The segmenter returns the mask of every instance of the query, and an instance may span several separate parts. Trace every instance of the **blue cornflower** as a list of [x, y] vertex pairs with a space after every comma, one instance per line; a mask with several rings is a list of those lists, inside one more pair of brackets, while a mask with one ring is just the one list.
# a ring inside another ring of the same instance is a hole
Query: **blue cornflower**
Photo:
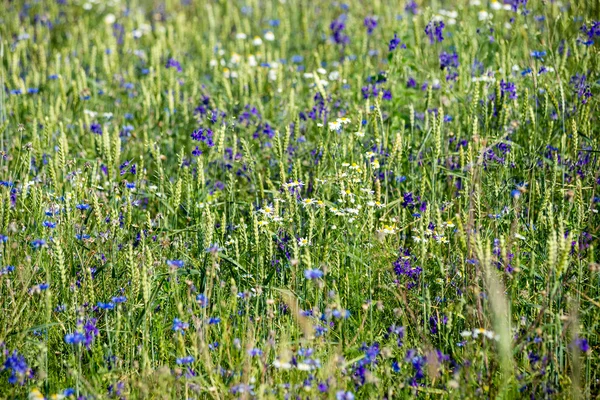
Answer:
[[126, 302], [127, 299], [126, 296], [116, 296], [111, 299], [115, 304], [118, 304]]
[[48, 228], [52, 229], [56, 227], [56, 223], [54, 222], [48, 221], [44, 221], [43, 224], [43, 226]]
[[92, 124], [91, 122], [90, 128], [91, 132], [100, 135], [102, 135], [103, 132], [102, 127], [99, 123], [95, 122], [93, 122]]
[[352, 392], [346, 391], [341, 390], [341, 391], [336, 392], [336, 400], [354, 400], [354, 396]]
[[193, 356], [185, 356], [187, 357], [178, 358], [176, 359], [176, 363], [179, 365], [189, 364], [193, 363], [195, 359], [194, 358]]
[[328, 330], [327, 328], [319, 325], [315, 325], [314, 328], [315, 332], [315, 336], [318, 337], [323, 336]]
[[210, 350], [216, 350], [214, 349], [218, 348], [219, 344], [218, 342], [214, 342], [214, 343], [209, 344], [209, 346], [208, 346]]
[[39, 249], [45, 245], [46, 243], [46, 241], [42, 239], [36, 239], [32, 241], [31, 244], [34, 249]]
[[342, 318], [346, 319], [350, 317], [350, 313], [349, 310], [343, 310], [335, 309], [332, 311], [332, 315], [333, 317], [338, 319]]
[[14, 271], [15, 269], [15, 267], [11, 265], [5, 267], [1, 269], [0, 270], [0, 276], [8, 274]]
[[201, 307], [203, 308], [207, 307], [208, 303], [208, 299], [205, 294], [201, 294], [203, 293], [196, 295], [196, 300]]
[[234, 395], [236, 395], [244, 393], [249, 393], [250, 395], [254, 395], [254, 385], [250, 385], [242, 383], [237, 384], [231, 387], [230, 392]]
[[66, 344], [78, 345], [82, 343], [86, 340], [86, 338], [84, 334], [80, 332], [73, 332], [75, 333], [70, 333], [66, 335], [65, 335], [64, 339]]
[[221, 319], [218, 317], [211, 317], [210, 319], [209, 317], [208, 324], [210, 325], [214, 325], [220, 323]]
[[306, 279], [308, 279], [312, 280], [321, 278], [324, 274], [323, 271], [322, 271], [318, 269], [307, 269], [304, 271], [304, 275]]
[[253, 349], [249, 349], [247, 353], [248, 353], [249, 356], [253, 357], [257, 356], [261, 356], [263, 353], [262, 349], [254, 348]]
[[180, 320], [179, 318], [174, 318], [173, 322], [172, 329], [174, 332], [179, 332], [184, 335], [184, 331], [189, 328], [189, 324]]
[[132, 125], [128, 124], [122, 126], [119, 136], [122, 137], [129, 137], [134, 128]]
[[87, 210], [90, 209], [90, 205], [88, 204], [82, 203], [77, 205], [76, 204], [76, 208], [83, 211], [83, 210]]
[[[218, 244], [215, 243], [210, 246], [210, 247], [206, 249], [206, 252], [214, 255], [218, 253], [218, 252], [222, 250], [218, 245]], [[216, 189], [221, 190], [225, 187], [224, 186], [220, 181], [217, 181], [214, 186], [215, 186]]]
[[546, 51], [533, 51], [530, 53], [531, 57], [538, 59], [541, 59], [547, 55]]
[[533, 71], [532, 70], [531, 68], [527, 68], [522, 71], [521, 70], [521, 75], [524, 76], [529, 74]]
[[111, 302], [106, 303], [100, 302], [98, 302], [97, 305], [98, 308], [105, 310], [112, 310], [115, 308], [115, 304]]
[[11, 353], [8, 353], [8, 356], [5, 361], [0, 370], [6, 370], [10, 371], [10, 375], [7, 381], [11, 384], [23, 383], [26, 378], [32, 378], [32, 371], [28, 366], [25, 357], [21, 355], [15, 350]]
[[182, 268], [184, 265], [184, 261], [182, 260], [167, 260], [166, 263], [168, 266], [178, 268]]

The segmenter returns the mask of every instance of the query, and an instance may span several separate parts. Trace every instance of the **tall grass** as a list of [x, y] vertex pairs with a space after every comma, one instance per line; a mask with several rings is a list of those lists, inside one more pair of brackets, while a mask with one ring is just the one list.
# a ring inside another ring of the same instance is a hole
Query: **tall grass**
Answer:
[[0, 309], [0, 397], [11, 398], [336, 398], [595, 398], [600, 392], [598, 369], [600, 286], [598, 254], [600, 188], [598, 105], [600, 45], [599, 2], [507, 1], [406, 2], [205, 1], [112, 1], [4, 2], [0, 23]]

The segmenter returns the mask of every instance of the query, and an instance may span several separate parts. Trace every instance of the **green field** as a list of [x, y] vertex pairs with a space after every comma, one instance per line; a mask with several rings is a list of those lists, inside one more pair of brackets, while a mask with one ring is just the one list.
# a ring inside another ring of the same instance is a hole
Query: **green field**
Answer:
[[600, 100], [600, 2], [594, 0], [327, 1], [291, 0], [0, 0], [0, 399], [440, 399], [594, 399], [600, 397]]

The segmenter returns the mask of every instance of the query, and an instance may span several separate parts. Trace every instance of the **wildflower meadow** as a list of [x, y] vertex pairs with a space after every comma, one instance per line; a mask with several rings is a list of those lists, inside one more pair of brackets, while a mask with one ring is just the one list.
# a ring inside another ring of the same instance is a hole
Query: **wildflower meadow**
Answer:
[[472, 399], [600, 399], [600, 2], [596, 0], [345, 0], [0, 0], [0, 399]]

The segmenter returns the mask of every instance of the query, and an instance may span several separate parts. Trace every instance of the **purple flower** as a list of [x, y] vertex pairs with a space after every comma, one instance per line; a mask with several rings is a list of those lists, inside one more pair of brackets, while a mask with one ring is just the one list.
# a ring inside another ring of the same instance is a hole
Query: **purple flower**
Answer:
[[437, 21], [431, 20], [427, 25], [424, 30], [426, 34], [429, 38], [431, 44], [438, 42], [442, 42], [444, 39], [443, 35], [443, 31], [445, 24], [441, 21]]
[[502, 80], [500, 83], [501, 94], [504, 95], [502, 96], [506, 95], [510, 98], [509, 99], [513, 100], [517, 99], [517, 95], [516, 88], [514, 83]]
[[196, 141], [200, 141], [206, 144], [207, 146], [212, 147], [214, 146], [213, 137], [213, 132], [211, 129], [207, 128], [202, 128], [202, 127], [195, 130], [193, 131], [191, 135], [190, 135], [192, 139]]
[[519, 8], [520, 6], [524, 6], [522, 7], [525, 8], [528, 0], [504, 0], [504, 4], [510, 5], [512, 9], [512, 10], [516, 12]]
[[346, 391], [341, 390], [341, 391], [336, 392], [336, 400], [354, 400], [354, 396], [352, 392]]
[[390, 52], [396, 49], [400, 43], [401, 42], [396, 33], [394, 33], [394, 37], [390, 40], [388, 48]]
[[177, 72], [182, 72], [182, 68], [179, 62], [176, 60], [172, 58], [171, 58], [167, 61], [166, 66], [166, 68], [176, 68]]
[[367, 33], [370, 35], [371, 35], [373, 31], [377, 26], [377, 19], [374, 17], [369, 16], [364, 19], [364, 25], [367, 29]]
[[577, 92], [577, 95], [583, 104], [587, 103], [588, 99], [592, 97], [590, 86], [587, 82], [587, 76], [584, 74], [580, 74], [578, 73], [570, 78], [570, 83]]
[[580, 30], [584, 34], [589, 38], [589, 41], [593, 42], [594, 37], [600, 37], [600, 21], [592, 21], [589, 26], [586, 24], [583, 25]]
[[579, 337], [574, 340], [573, 345], [578, 347], [581, 352], [586, 353], [590, 350], [590, 347], [588, 342], [587, 339]]
[[417, 15], [418, 13], [418, 7], [417, 3], [413, 0], [411, 0], [407, 2], [404, 9], [405, 9], [405, 12], [409, 12], [413, 14], [413, 15]]
[[349, 37], [343, 33], [346, 27], [345, 23], [346, 15], [342, 14], [339, 18], [331, 22], [330, 27], [332, 34], [332, 38], [333, 42], [339, 45], [346, 46], [349, 42]]
[[90, 128], [91, 132], [95, 134], [102, 135], [103, 131], [102, 132], [102, 127], [99, 123], [93, 122], [92, 124], [91, 122]]
[[444, 51], [440, 54], [439, 58], [440, 62], [440, 69], [444, 69], [450, 67], [458, 68], [459, 64], [458, 58], [458, 54], [456, 52], [449, 54]]
[[192, 155], [196, 157], [200, 156], [202, 153], [202, 152], [197, 145], [193, 151], [192, 150]]
[[261, 349], [257, 348], [252, 348], [254, 349], [249, 349], [248, 352], [247, 352], [250, 357], [260, 356], [264, 353], [263, 352]]

